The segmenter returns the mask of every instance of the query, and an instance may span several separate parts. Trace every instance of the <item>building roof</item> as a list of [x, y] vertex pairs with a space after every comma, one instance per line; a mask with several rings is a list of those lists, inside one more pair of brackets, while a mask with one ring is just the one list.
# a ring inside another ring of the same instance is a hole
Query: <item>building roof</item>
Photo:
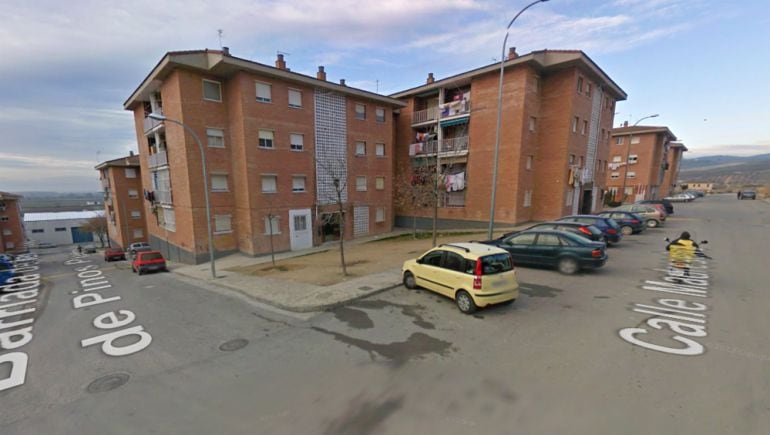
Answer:
[[140, 167], [139, 154], [131, 154], [131, 155], [103, 162], [94, 167], [97, 169], [102, 169], [106, 167], [113, 167], [111, 166], [120, 167]]
[[98, 211], [88, 211], [66, 212], [52, 212], [30, 213], [24, 213], [24, 222], [50, 221], [61, 220], [81, 220], [104, 216], [104, 211], [100, 210]]
[[676, 141], [677, 137], [672, 133], [668, 127], [662, 126], [630, 126], [626, 127], [621, 127], [612, 129], [611, 136], [623, 136], [633, 134], [663, 133], [667, 135], [672, 141]]
[[687, 147], [681, 142], [670, 142], [669, 145], [670, 148], [682, 148], [682, 152], [689, 151]]
[[289, 81], [326, 89], [378, 102], [393, 107], [404, 107], [405, 103], [387, 96], [356, 88], [334, 83], [314, 77], [284, 69], [278, 68], [230, 55], [228, 50], [206, 50], [176, 51], [167, 52], [124, 103], [124, 109], [130, 110], [141, 101], [148, 101], [150, 93], [157, 89], [162, 82], [174, 69], [183, 68], [198, 70], [214, 76], [228, 77], [240, 71], [245, 71]]
[[[527, 64], [540, 71], [554, 71], [573, 66], [579, 66], [595, 80], [604, 86], [605, 90], [613, 94], [616, 100], [625, 100], [627, 95], [612, 79], [581, 50], [539, 50], [504, 61], [504, 68]], [[439, 80], [392, 94], [391, 97], [402, 98], [448, 86], [455, 86], [458, 81], [468, 80], [474, 77], [492, 72], [499, 71], [500, 63], [497, 62], [474, 69]]]
[[21, 198], [23, 196], [1, 191], [0, 192], [0, 200], [17, 200]]

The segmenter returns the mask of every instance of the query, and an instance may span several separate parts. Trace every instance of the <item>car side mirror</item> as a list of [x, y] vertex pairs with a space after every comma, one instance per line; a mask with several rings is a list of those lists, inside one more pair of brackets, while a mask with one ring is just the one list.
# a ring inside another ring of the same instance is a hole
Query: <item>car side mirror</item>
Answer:
[[664, 241], [669, 242], [670, 242], [670, 240], [667, 236], [664, 240]]
[[699, 243], [703, 244], [707, 244], [709, 243], [708, 240], [704, 240]]
[[415, 261], [419, 264], [423, 264], [423, 259], [421, 258], [419, 258]]

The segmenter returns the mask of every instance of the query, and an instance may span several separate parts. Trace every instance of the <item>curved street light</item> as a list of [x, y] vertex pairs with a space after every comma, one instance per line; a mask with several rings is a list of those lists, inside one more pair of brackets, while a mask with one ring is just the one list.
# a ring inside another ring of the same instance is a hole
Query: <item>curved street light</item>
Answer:
[[[633, 137], [633, 131], [631, 131], [629, 135], [629, 143], [627, 147], [627, 151], [625, 161], [625, 168], [622, 188], [621, 193], [621, 204], [625, 202], [626, 196], [625, 191], [626, 187], [628, 170], [629, 164], [630, 151]], [[632, 126], [632, 128], [637, 126], [641, 121], [651, 118], [659, 117], [659, 114], [653, 114], [641, 118], [635, 122]]]
[[498, 107], [496, 131], [493, 164], [492, 186], [490, 210], [490, 216], [488, 232], [488, 239], [493, 239], [494, 220], [494, 216], [496, 204], [496, 196], [499, 152], [500, 140], [500, 134], [502, 119], [502, 109], [504, 64], [506, 60], [506, 46], [509, 34], [509, 30], [517, 18], [525, 11], [531, 7], [539, 3], [543, 3], [550, 0], [536, 0], [523, 8], [515, 15], [506, 28], [506, 32], [502, 47], [500, 66], [499, 86], [498, 93]]
[[188, 126], [181, 122], [180, 121], [168, 118], [163, 115], [155, 113], [150, 113], [148, 117], [157, 121], [170, 122], [180, 125], [192, 135], [198, 144], [201, 155], [204, 189], [204, 195], [205, 203], [208, 238], [209, 253], [211, 268], [211, 274], [212, 278], [216, 278], [215, 262], [214, 255], [213, 236], [211, 224], [211, 211], [209, 197], [208, 177], [205, 152], [201, 141], [197, 134]]

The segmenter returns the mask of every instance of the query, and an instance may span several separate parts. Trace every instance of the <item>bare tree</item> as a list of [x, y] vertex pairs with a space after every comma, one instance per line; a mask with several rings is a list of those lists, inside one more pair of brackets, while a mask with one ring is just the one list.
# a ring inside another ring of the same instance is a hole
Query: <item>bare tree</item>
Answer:
[[107, 218], [103, 216], [94, 216], [96, 217], [89, 218], [80, 228], [82, 231], [95, 234], [99, 240], [101, 247], [105, 247], [105, 239], [108, 233], [108, 225]]
[[417, 239], [417, 210], [421, 208], [434, 206], [437, 198], [435, 183], [435, 171], [431, 170], [429, 166], [419, 166], [415, 167], [401, 166], [397, 172], [396, 181], [394, 184], [394, 205], [409, 210], [413, 217], [412, 222], [413, 238]]
[[344, 250], [345, 222], [345, 212], [347, 196], [347, 166], [345, 160], [340, 160], [326, 159], [323, 161], [316, 159], [316, 163], [317, 167], [320, 171], [317, 183], [322, 184], [317, 187], [319, 190], [319, 203], [324, 204], [334, 204], [339, 214], [339, 230], [340, 234], [339, 241], [341, 267], [343, 276], [347, 276]]

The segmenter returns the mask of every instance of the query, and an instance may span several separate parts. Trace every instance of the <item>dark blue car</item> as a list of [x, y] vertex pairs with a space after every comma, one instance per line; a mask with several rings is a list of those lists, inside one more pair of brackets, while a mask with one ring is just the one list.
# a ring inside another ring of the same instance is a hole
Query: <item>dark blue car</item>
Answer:
[[610, 218], [619, 224], [621, 228], [621, 234], [626, 235], [637, 234], [642, 232], [647, 228], [644, 217], [641, 216], [635, 213], [623, 211], [603, 211], [597, 215]]
[[608, 245], [612, 243], [618, 243], [622, 240], [621, 227], [613, 219], [596, 215], [570, 215], [558, 219], [558, 221], [579, 222], [596, 226], [604, 235], [605, 240]]
[[16, 275], [14, 271], [14, 265], [8, 261], [4, 259], [0, 259], [0, 285], [4, 285], [8, 280]]

